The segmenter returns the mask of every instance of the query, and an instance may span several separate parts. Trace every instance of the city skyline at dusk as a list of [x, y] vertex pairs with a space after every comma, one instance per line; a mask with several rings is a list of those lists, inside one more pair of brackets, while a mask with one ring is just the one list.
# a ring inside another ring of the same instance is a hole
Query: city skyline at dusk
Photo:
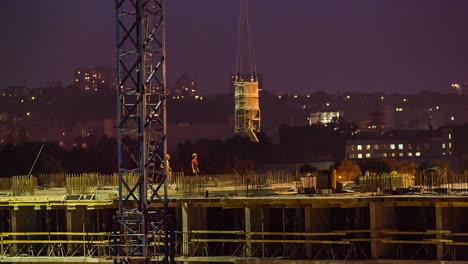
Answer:
[[[258, 71], [264, 76], [264, 89], [280, 93], [307, 93], [321, 90], [333, 93], [337, 91], [408, 93], [426, 90], [437, 92], [454, 92], [451, 83], [468, 79], [468, 38], [464, 32], [468, 27], [468, 19], [465, 15], [468, 5], [467, 1], [361, 1], [357, 2], [292, 0], [286, 4], [276, 1], [248, 1], [251, 13]], [[3, 13], [0, 20], [6, 27], [5, 37], [0, 44], [3, 61], [0, 67], [0, 87], [23, 85], [30, 87], [39, 87], [55, 81], [72, 84], [74, 70], [83, 66], [115, 66], [115, 12], [114, 1], [93, 1], [65, 2], [49, 0], [40, 2], [18, 1], [4, 3]], [[167, 25], [167, 50], [168, 84], [174, 84], [176, 79], [186, 72], [197, 79], [201, 93], [223, 93], [229, 90], [229, 76], [234, 71], [235, 65], [238, 12], [238, 1], [166, 1]]]
[[464, 220], [468, 212], [468, 90], [468, 35], [468, 0], [288, 0], [79, 0], [13, 0], [2, 4], [0, 23], [5, 28], [0, 43], [0, 145], [0, 263], [118, 263], [122, 264], [229, 263], [237, 264], [346, 263], [468, 263], [468, 226]]

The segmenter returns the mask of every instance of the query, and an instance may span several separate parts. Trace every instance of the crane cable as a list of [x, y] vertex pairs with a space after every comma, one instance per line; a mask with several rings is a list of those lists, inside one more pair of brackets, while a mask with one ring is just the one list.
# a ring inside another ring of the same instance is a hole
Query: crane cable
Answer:
[[235, 77], [235, 81], [240, 81], [241, 77], [240, 75], [241, 75], [242, 67], [242, 63], [240, 54], [241, 48], [241, 41], [242, 33], [241, 35], [243, 22], [242, 16], [243, 12], [243, 2], [244, 1], [240, 0], [240, 8], [238, 20], [238, 27], [237, 46], [236, 62]]
[[247, 35], [248, 39], [250, 64], [251, 70], [251, 81], [257, 81], [256, 71], [256, 67], [255, 52], [253, 42], [253, 37], [251, 25], [249, 19], [249, 12], [247, 4], [246, 6], [245, 4], [246, 22]]
[[243, 68], [244, 64], [243, 57], [243, 48], [244, 40], [243, 38], [246, 34], [247, 40], [249, 61], [248, 61], [250, 68], [250, 81], [257, 81], [256, 63], [255, 54], [255, 50], [253, 44], [253, 35], [249, 18], [249, 12], [247, 4], [247, 0], [240, 0], [240, 6], [238, 26], [238, 31], [237, 48], [235, 80], [239, 81], [243, 79]]

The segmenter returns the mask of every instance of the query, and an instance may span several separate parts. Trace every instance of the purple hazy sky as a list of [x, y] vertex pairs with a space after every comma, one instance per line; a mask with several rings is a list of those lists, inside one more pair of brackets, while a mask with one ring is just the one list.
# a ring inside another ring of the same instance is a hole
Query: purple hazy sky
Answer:
[[[264, 89], [281, 93], [294, 92], [305, 93], [322, 90], [327, 92], [346, 91], [405, 93], [423, 90], [450, 92], [452, 81], [468, 80], [468, 0], [361, 0], [357, 1], [333, 0], [249, 0], [253, 26], [258, 71], [264, 75]], [[42, 86], [48, 82], [60, 80], [66, 84], [71, 83], [74, 68], [101, 65], [115, 66], [115, 13], [113, 0], [86, 0], [74, 1], [52, 0], [16, 0], [3, 2], [0, 9], [0, 21], [3, 30], [0, 40], [0, 87], [15, 85]], [[167, 60], [169, 85], [184, 72], [197, 77], [201, 93], [227, 92], [229, 88], [229, 78], [235, 67], [238, 7], [239, 0], [166, 0], [167, 26]]]

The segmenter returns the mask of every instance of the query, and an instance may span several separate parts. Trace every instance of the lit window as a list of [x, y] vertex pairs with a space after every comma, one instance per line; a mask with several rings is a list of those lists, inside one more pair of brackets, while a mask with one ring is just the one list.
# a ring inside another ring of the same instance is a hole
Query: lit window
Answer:
[[448, 136], [448, 139], [451, 139], [451, 134], [449, 132]]
[[398, 156], [401, 157], [405, 156], [403, 155], [405, 154], [400, 152]]
[[451, 143], [450, 141], [449, 144], [449, 148], [452, 148]]
[[378, 150], [379, 149], [379, 145], [377, 144], [374, 145], [374, 150]]
[[371, 149], [371, 145], [366, 145], [366, 150], [370, 150]]
[[390, 144], [390, 149], [394, 150], [395, 148], [395, 144]]
[[445, 151], [444, 153], [443, 151], [442, 155], [446, 155]]
[[404, 148], [403, 144], [398, 144], [398, 149], [402, 150]]
[[355, 157], [355, 155], [353, 154], [349, 154], [349, 159], [354, 159]]
[[383, 157], [387, 157], [387, 153], [382, 153]]
[[420, 152], [416, 152], [415, 155], [416, 156], [421, 156], [421, 153]]
[[366, 153], [366, 158], [370, 158], [371, 156], [371, 154], [370, 153]]
[[397, 155], [395, 153], [391, 153], [391, 157], [395, 157]]
[[362, 154], [360, 153], [357, 155], [358, 159], [362, 159]]
[[357, 150], [359, 150], [357, 151], [362, 150], [362, 145], [357, 145]]
[[455, 117], [453, 116], [451, 116], [451, 120], [454, 121], [455, 119]]
[[444, 143], [442, 143], [442, 148], [445, 149], [446, 148], [446, 144]]
[[412, 157], [412, 155], [413, 157], [412, 152], [408, 152], [407, 155], [408, 157]]

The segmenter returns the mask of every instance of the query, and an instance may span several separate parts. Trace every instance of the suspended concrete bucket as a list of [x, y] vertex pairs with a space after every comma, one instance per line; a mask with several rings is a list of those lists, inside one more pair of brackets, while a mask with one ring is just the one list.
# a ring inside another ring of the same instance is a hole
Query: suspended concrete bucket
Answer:
[[252, 81], [234, 81], [235, 95], [235, 133], [239, 133], [246, 134], [254, 143], [259, 141], [255, 133], [260, 131], [260, 123], [261, 119], [259, 103], [259, 93], [258, 82]]

